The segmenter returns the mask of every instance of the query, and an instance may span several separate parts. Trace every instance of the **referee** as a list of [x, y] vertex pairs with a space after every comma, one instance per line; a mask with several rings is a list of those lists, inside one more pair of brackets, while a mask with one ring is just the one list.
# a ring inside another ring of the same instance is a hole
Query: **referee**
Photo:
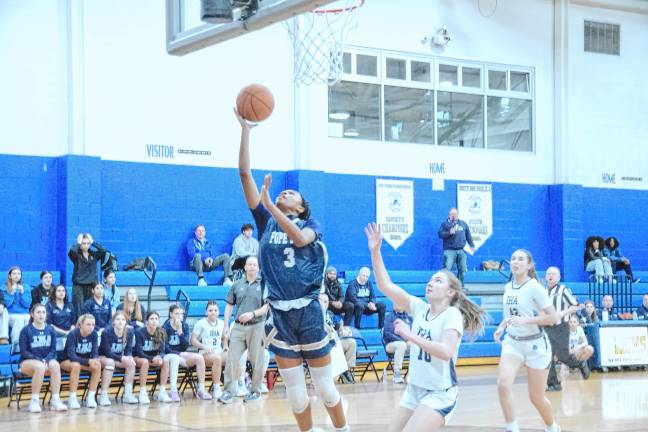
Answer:
[[589, 370], [586, 362], [580, 362], [574, 356], [570, 355], [569, 348], [569, 337], [570, 333], [569, 322], [570, 315], [580, 309], [578, 302], [567, 287], [560, 283], [560, 272], [558, 268], [552, 266], [547, 269], [545, 276], [547, 284], [548, 294], [557, 312], [559, 312], [561, 317], [554, 325], [543, 327], [549, 337], [553, 354], [547, 382], [547, 390], [552, 391], [561, 391], [562, 388], [556, 372], [556, 364], [558, 360], [571, 368], [579, 368], [584, 379], [589, 378]]

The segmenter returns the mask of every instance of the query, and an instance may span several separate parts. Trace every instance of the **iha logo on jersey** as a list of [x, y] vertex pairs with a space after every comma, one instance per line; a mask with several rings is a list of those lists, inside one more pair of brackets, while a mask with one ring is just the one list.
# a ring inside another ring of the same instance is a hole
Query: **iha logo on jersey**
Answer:
[[419, 328], [417, 332], [417, 336], [419, 336], [423, 337], [427, 340], [431, 340], [431, 333], [429, 329], [427, 329]]
[[518, 300], [517, 296], [508, 296], [506, 300], [506, 305], [516, 305], [518, 304]]

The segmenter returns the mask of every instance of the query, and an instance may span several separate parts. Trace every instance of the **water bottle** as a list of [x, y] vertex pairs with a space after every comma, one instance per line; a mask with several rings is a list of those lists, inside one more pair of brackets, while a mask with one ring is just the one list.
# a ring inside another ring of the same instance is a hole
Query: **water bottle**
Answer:
[[636, 321], [637, 319], [638, 321], [638, 316], [636, 311], [633, 311], [632, 314], [632, 319]]
[[609, 319], [609, 313], [608, 311], [604, 309], [602, 312], [602, 321], [608, 321]]

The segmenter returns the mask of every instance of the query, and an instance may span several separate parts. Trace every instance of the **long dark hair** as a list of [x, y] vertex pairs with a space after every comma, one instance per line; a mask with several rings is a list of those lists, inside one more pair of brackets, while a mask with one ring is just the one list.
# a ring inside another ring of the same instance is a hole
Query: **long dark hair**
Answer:
[[30, 315], [29, 322], [31, 325], [33, 322], [33, 314], [38, 307], [41, 307], [47, 309], [44, 307], [46, 306], [41, 303], [36, 303], [31, 306], [29, 314]]
[[[619, 246], [619, 242], [617, 238], [613, 236], [609, 236], [605, 241], [605, 245], [610, 249], [617, 249]], [[614, 242], [614, 248], [611, 244], [612, 239]]]
[[6, 283], [7, 291], [11, 294], [13, 294], [13, 285], [11, 279], [11, 273], [16, 270], [20, 271], [21, 273], [21, 278], [19, 282], [18, 281], [18, 285], [22, 285], [23, 283], [22, 275], [22, 271], [19, 266], [13, 266], [8, 270]]
[[63, 301], [63, 302], [65, 306], [68, 302], [67, 295], [67, 291], [66, 287], [62, 284], [58, 284], [58, 285], [53, 286], [48, 295], [49, 301], [51, 303], [54, 305], [56, 304], [56, 292], [59, 287], [63, 287], [65, 294]]
[[585, 243], [584, 258], [584, 262], [586, 265], [589, 261], [589, 252], [588, 254], [589, 249], [593, 249], [593, 243], [598, 240], [599, 247], [598, 251], [601, 251], [605, 244], [605, 240], [602, 237], [598, 236], [588, 236]]
[[[151, 336], [155, 349], [159, 349], [159, 347], [163, 345], [166, 341], [167, 336], [164, 330], [161, 325], [158, 325]], [[149, 311], [146, 316], [146, 322], [153, 315], [159, 316], [158, 312], [153, 311]], [[148, 328], [147, 331], [148, 333]]]

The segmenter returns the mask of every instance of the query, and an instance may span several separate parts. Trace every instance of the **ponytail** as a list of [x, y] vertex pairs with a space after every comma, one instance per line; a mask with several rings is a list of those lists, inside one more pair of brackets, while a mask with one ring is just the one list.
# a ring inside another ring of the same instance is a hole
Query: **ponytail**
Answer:
[[451, 272], [445, 269], [439, 271], [445, 274], [448, 280], [449, 287], [456, 293], [451, 301], [450, 305], [458, 308], [462, 315], [464, 331], [468, 336], [469, 340], [473, 340], [484, 333], [486, 321], [486, 314], [485, 310], [468, 298], [463, 291], [461, 281]]

